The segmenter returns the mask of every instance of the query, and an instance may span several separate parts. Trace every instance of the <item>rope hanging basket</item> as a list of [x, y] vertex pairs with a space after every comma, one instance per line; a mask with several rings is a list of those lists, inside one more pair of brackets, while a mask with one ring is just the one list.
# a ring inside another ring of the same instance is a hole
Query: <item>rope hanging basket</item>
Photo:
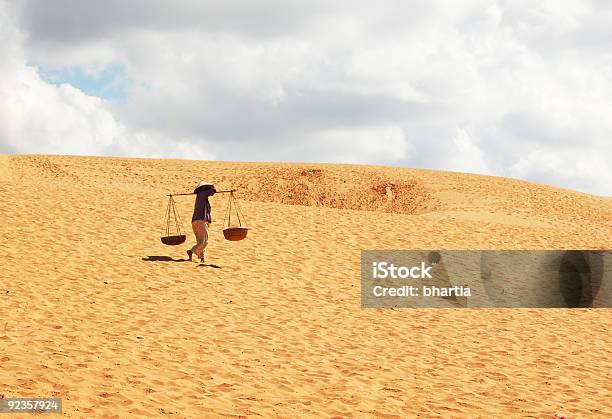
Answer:
[[180, 245], [186, 241], [186, 235], [179, 215], [176, 209], [176, 205], [173, 196], [170, 195], [164, 219], [164, 224], [160, 238], [162, 243], [166, 245], [173, 246]]
[[[245, 239], [248, 233], [248, 229], [245, 217], [240, 208], [234, 194], [234, 190], [231, 189], [228, 201], [228, 205], [224, 217], [223, 234], [226, 240], [231, 241], [239, 241]], [[234, 216], [233, 220], [234, 224], [232, 224], [232, 215]], [[236, 220], [239, 224], [236, 225]]]
[[248, 229], [247, 227], [237, 226], [230, 227], [224, 228], [223, 233], [226, 240], [233, 241], [239, 241], [244, 239], [247, 237]]
[[186, 240], [186, 235], [172, 235], [174, 236], [169, 236], [161, 237], [161, 239], [162, 243], [166, 245], [173, 246], [179, 245], [185, 242]]

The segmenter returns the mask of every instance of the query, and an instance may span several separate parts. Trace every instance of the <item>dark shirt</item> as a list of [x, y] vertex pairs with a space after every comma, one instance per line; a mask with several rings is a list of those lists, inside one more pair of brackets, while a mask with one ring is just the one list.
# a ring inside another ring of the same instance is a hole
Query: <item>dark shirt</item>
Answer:
[[194, 212], [192, 218], [192, 222], [196, 220], [203, 220], [209, 223], [212, 223], [211, 216], [211, 206], [209, 202], [208, 198], [216, 193], [216, 191], [214, 187], [197, 192], [196, 196], [194, 208]]

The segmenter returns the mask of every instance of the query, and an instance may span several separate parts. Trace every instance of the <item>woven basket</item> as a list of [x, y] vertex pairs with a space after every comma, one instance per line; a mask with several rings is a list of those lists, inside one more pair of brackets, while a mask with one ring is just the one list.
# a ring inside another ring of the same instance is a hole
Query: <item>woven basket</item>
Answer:
[[248, 229], [247, 227], [228, 227], [223, 230], [223, 233], [226, 240], [233, 241], [239, 241], [244, 239], [247, 237]]
[[186, 235], [175, 235], [171, 236], [165, 236], [161, 237], [161, 240], [163, 244], [172, 246], [176, 245], [180, 245], [186, 241]]

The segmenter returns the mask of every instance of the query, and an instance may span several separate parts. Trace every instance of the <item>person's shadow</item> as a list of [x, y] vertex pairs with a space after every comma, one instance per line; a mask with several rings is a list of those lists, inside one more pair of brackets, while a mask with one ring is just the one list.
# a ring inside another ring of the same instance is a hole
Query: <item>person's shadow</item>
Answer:
[[[180, 259], [175, 259], [169, 256], [161, 255], [149, 255], [151, 256], [143, 257], [141, 260], [149, 262], [188, 262], [189, 260], [184, 258]], [[218, 265], [212, 264], [199, 263], [196, 267], [208, 267], [218, 269], [222, 269], [222, 267]]]
[[154, 256], [150, 256], [144, 257], [142, 259], [143, 261], [154, 262], [186, 262], [189, 260], [187, 259], [175, 259], [169, 256], [155, 255]]
[[207, 264], [201, 263], [197, 265], [199, 266], [197, 267], [209, 267], [217, 269], [222, 269], [222, 267], [214, 264]]

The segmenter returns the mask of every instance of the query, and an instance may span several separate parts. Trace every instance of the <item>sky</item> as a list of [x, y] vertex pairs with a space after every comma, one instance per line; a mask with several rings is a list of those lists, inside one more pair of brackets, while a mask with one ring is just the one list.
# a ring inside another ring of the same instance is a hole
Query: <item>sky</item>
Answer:
[[0, 0], [0, 153], [69, 154], [228, 160], [356, 163], [447, 170], [518, 178], [600, 195], [612, 194], [612, 2], [601, 0], [508, 1], [316, 0], [289, 2], [285, 0], [109, 0], [93, 2], [78, 0], [32, 1]]

